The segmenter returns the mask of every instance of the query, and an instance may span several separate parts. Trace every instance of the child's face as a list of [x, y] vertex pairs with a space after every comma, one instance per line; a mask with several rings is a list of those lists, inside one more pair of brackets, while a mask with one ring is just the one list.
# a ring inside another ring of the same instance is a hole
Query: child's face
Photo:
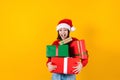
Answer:
[[67, 38], [68, 34], [68, 29], [66, 28], [62, 28], [58, 30], [59, 34], [62, 39], [63, 40]]

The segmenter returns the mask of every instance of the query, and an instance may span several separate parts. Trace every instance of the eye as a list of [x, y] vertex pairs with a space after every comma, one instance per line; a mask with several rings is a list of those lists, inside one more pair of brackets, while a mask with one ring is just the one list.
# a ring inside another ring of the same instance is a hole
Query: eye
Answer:
[[61, 29], [58, 31], [63, 31]]
[[67, 31], [67, 29], [64, 29], [64, 31]]

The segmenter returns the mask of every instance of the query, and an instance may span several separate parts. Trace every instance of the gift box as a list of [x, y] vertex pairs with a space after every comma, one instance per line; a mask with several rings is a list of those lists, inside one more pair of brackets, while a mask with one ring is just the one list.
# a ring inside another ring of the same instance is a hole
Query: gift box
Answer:
[[69, 41], [72, 41], [72, 38], [70, 37], [68, 38], [63, 40], [58, 43], [61, 45], [71, 42]]
[[76, 40], [78, 41], [73, 41], [70, 46], [71, 50], [72, 53], [76, 56], [80, 57], [82, 59], [87, 59], [88, 57], [88, 56], [85, 45], [85, 41], [83, 40]]
[[68, 49], [68, 45], [61, 45], [57, 46], [53, 45], [47, 45], [46, 49], [47, 47], [46, 52], [46, 56], [49, 57], [53, 57], [57, 56], [62, 57], [68, 57], [69, 55], [68, 51], [69, 53]]
[[66, 58], [54, 57], [52, 58], [51, 59], [52, 64], [57, 66], [58, 67], [54, 70], [50, 72], [52, 72], [56, 73], [69, 74], [76, 74], [78, 73], [74, 73], [73, 70], [76, 68], [72, 68], [78, 65], [78, 62], [80, 62], [80, 59], [78, 58], [74, 58], [68, 57]]

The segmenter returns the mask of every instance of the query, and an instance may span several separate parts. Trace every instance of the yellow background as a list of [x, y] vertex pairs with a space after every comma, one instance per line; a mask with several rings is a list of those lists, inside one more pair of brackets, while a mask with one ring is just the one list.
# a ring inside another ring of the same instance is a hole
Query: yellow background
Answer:
[[77, 75], [77, 80], [120, 80], [120, 5], [120, 1], [118, 0], [0, 0], [0, 80], [50, 80], [51, 76], [51, 73], [47, 70], [46, 63], [47, 58], [46, 57], [45, 49], [47, 44], [51, 44], [56, 38], [57, 37], [56, 26], [59, 20], [63, 19], [64, 18], [68, 18], [72, 19], [73, 23], [73, 25], [77, 28], [75, 32], [71, 32], [71, 36], [76, 37], [79, 39], [85, 39], [86, 43], [86, 46], [89, 52], [89, 62], [87, 66], [83, 68], [83, 69], [80, 74]]

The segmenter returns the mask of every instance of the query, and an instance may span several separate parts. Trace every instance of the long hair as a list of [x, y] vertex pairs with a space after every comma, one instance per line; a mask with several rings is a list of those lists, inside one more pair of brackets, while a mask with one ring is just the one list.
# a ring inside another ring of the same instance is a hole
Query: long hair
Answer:
[[[56, 32], [58, 32], [58, 36], [57, 39], [62, 40], [62, 39], [59, 34], [59, 31]], [[69, 37], [70, 33], [69, 29], [68, 31], [68, 34], [67, 39]]]

